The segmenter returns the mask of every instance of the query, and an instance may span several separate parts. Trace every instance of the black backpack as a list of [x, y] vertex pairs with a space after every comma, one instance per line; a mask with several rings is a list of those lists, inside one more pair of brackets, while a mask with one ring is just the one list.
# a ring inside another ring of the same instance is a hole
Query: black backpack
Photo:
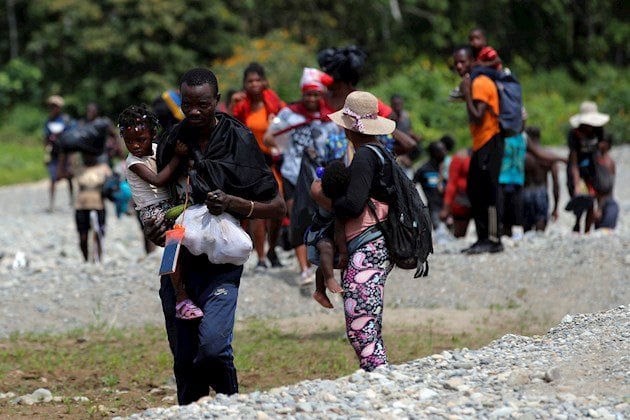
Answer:
[[514, 75], [508, 72], [481, 66], [475, 66], [471, 72], [471, 80], [481, 74], [486, 75], [496, 83], [499, 99], [499, 113], [498, 117], [500, 126], [504, 137], [511, 137], [521, 132], [523, 127], [522, 112], [523, 105], [522, 96], [522, 89], [520, 84]]
[[[432, 234], [432, 228], [428, 208], [422, 200], [413, 182], [408, 178], [391, 153], [382, 147], [371, 144], [365, 145], [376, 154], [381, 162], [381, 170], [380, 179], [384, 181], [384, 170], [385, 166], [391, 167], [391, 185], [383, 185], [390, 193], [389, 211], [387, 219], [378, 223], [386, 242], [390, 260], [398, 267], [404, 269], [416, 269], [414, 278], [427, 276], [429, 271], [428, 258], [429, 254], [433, 253]], [[372, 201], [368, 199], [368, 206], [376, 218], [376, 210]], [[390, 165], [385, 165], [387, 159]]]

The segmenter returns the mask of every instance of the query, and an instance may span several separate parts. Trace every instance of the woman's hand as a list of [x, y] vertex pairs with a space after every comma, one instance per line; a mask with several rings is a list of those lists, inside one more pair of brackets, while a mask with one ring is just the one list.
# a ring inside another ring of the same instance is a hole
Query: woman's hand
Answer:
[[219, 215], [226, 211], [229, 207], [232, 197], [221, 190], [216, 190], [208, 193], [207, 195], [205, 203], [210, 213], [214, 215]]
[[163, 216], [161, 215], [146, 220], [143, 225], [143, 230], [145, 237], [155, 244], [159, 246], [164, 246], [165, 240], [165, 234], [168, 229], [168, 225], [165, 221]]

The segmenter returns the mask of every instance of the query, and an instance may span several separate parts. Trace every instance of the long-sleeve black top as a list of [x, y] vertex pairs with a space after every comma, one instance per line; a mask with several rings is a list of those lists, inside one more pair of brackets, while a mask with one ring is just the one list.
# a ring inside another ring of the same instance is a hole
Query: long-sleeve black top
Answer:
[[342, 219], [349, 219], [358, 217], [363, 211], [366, 205], [368, 198], [372, 197], [380, 201], [388, 203], [391, 199], [386, 188], [387, 185], [391, 185], [391, 172], [389, 160], [384, 154], [387, 153], [381, 149], [381, 152], [385, 158], [385, 166], [384, 170], [380, 159], [372, 149], [361, 145], [357, 150], [350, 166], [350, 182], [345, 196], [336, 199], [333, 204], [334, 211], [336, 216]]

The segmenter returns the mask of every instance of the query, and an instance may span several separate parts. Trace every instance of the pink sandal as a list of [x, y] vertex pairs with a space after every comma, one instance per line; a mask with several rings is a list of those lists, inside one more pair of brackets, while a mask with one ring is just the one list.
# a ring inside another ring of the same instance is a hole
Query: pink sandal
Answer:
[[176, 305], [176, 318], [184, 320], [191, 320], [203, 317], [203, 311], [198, 307], [189, 299], [185, 299]]

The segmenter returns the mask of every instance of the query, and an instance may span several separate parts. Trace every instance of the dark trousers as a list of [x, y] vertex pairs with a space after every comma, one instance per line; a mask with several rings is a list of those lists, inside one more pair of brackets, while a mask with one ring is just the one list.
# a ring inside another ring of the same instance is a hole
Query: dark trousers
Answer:
[[471, 205], [472, 214], [475, 222], [478, 240], [483, 241], [490, 240], [496, 242], [500, 242], [499, 222], [501, 218], [499, 206], [499, 184], [498, 180], [502, 162], [504, 147], [503, 138], [498, 133], [482, 147], [472, 153], [467, 182], [467, 192]]
[[513, 226], [524, 226], [524, 220], [523, 193], [523, 188], [521, 185], [511, 184], [500, 184], [500, 190], [499, 211], [502, 216], [501, 220], [502, 229], [502, 233], [508, 236], [511, 236], [511, 230]]
[[178, 402], [182, 406], [196, 401], [200, 398], [209, 395], [210, 387], [217, 393], [230, 395], [238, 392], [236, 369], [233, 362], [233, 350], [231, 346], [240, 278], [243, 270], [243, 266], [205, 264], [199, 265], [193, 263], [183, 268], [183, 276], [186, 289], [192, 301], [203, 310], [204, 316], [199, 320], [183, 320], [175, 318], [175, 293], [168, 275], [161, 278], [160, 296], [162, 303], [168, 339], [174, 358], [174, 370], [177, 386]]

